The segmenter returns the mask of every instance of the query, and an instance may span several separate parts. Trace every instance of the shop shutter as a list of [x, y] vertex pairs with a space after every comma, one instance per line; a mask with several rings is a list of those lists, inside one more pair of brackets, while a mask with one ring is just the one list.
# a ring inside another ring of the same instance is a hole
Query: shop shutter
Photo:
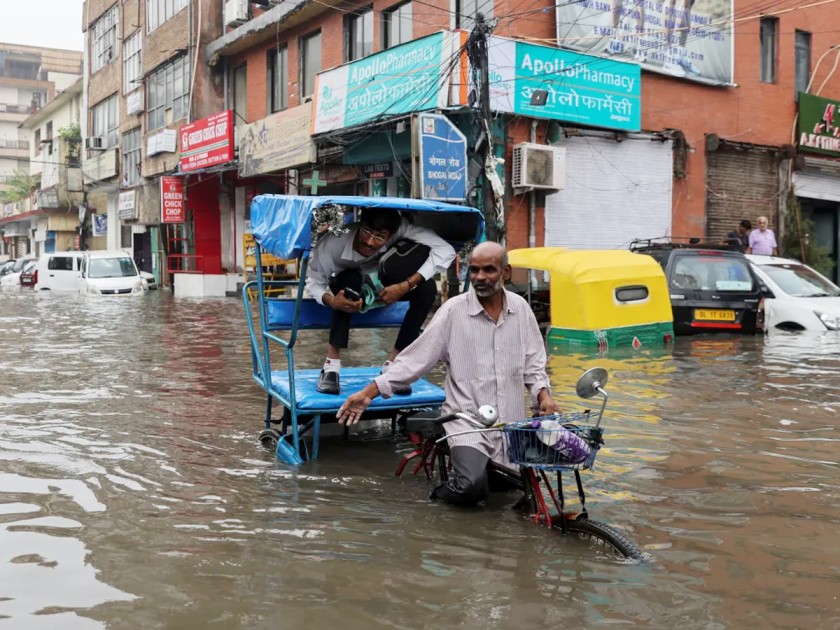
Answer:
[[574, 136], [557, 143], [566, 148], [567, 171], [564, 190], [546, 196], [545, 219], [545, 242], [547, 246], [560, 246], [581, 249], [626, 249], [633, 239], [665, 236], [671, 234], [673, 159], [671, 142], [651, 137], [635, 137], [618, 142], [611, 138]]
[[808, 199], [821, 199], [825, 201], [833, 201], [840, 202], [840, 173], [831, 173], [820, 170], [806, 168], [805, 170], [797, 171], [793, 174], [793, 189], [797, 197], [802, 197]]
[[[706, 232], [705, 237], [711, 242], [722, 241], [744, 219], [750, 220], [755, 228], [759, 216], [767, 216], [771, 226], [778, 234], [779, 176], [779, 163], [777, 155], [771, 152], [722, 144], [718, 149], [707, 153]], [[686, 236], [704, 236], [691, 234]]]

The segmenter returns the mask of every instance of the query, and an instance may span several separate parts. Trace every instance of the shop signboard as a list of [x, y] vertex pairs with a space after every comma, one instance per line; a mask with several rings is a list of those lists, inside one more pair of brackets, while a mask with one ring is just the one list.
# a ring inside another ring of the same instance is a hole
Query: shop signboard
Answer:
[[[555, 9], [557, 24], [557, 40], [564, 48], [612, 59], [639, 63], [643, 69], [693, 81], [715, 85], [733, 85], [734, 42], [733, 33], [733, 0], [697, 0], [681, 3], [644, 0], [577, 0], [573, 2], [557, 2]], [[600, 70], [602, 61], [598, 59], [590, 62], [592, 70]]]
[[385, 179], [393, 176], [393, 162], [389, 161], [385, 162], [365, 164], [360, 166], [363, 176], [367, 179]]
[[840, 102], [800, 92], [798, 110], [798, 126], [799, 136], [798, 147], [800, 151], [835, 156], [840, 156]]
[[638, 132], [641, 128], [641, 72], [638, 65], [590, 56], [575, 52], [491, 36], [489, 44], [489, 68], [491, 109], [500, 112], [564, 121], [576, 124]]
[[108, 218], [106, 214], [98, 215], [100, 214], [94, 214], [91, 216], [92, 224], [92, 236], [96, 237], [99, 236], [105, 236], [107, 233], [107, 220]]
[[150, 156], [165, 152], [174, 153], [177, 147], [177, 139], [178, 135], [176, 131], [172, 129], [164, 129], [160, 131], [152, 134], [147, 137], [147, 156]]
[[274, 114], [254, 123], [243, 125], [238, 128], [239, 148], [239, 177], [247, 177], [307, 165], [316, 160], [316, 148], [310, 137], [312, 103], [307, 103]]
[[183, 125], [180, 130], [181, 147], [180, 172], [194, 171], [230, 162], [234, 159], [234, 133], [233, 110], [226, 110], [194, 122]]
[[419, 148], [420, 187], [419, 196], [424, 199], [430, 199], [442, 201], [462, 201], [466, 199], [467, 181], [467, 138], [446, 116], [427, 113], [420, 113], [417, 122], [417, 144]]
[[117, 163], [117, 148], [105, 151], [95, 153], [84, 161], [83, 170], [86, 177], [93, 180], [103, 180], [112, 178], [118, 174]]
[[128, 190], [120, 193], [118, 199], [118, 216], [120, 220], [133, 220], [137, 218], [136, 209], [136, 190]]
[[457, 53], [458, 33], [439, 32], [403, 44], [321, 73], [317, 74], [313, 102], [313, 118], [311, 130], [313, 135], [366, 123], [380, 118], [445, 107], [448, 99], [452, 61]]
[[164, 176], [160, 178], [162, 223], [184, 223], [186, 219], [183, 178], [172, 176]]

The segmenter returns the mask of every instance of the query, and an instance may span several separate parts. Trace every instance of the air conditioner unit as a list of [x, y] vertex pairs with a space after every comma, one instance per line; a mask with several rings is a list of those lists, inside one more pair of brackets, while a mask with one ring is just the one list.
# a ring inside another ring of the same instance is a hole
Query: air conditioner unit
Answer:
[[522, 143], [514, 146], [513, 150], [512, 173], [512, 186], [516, 189], [538, 189], [561, 190], [565, 187], [566, 155], [565, 148], [529, 143]]
[[94, 136], [86, 138], [85, 144], [87, 149], [94, 150], [104, 150], [105, 146], [104, 138], [99, 136]]
[[224, 21], [226, 26], [235, 27], [240, 25], [248, 21], [249, 8], [249, 4], [248, 0], [226, 0], [224, 7]]

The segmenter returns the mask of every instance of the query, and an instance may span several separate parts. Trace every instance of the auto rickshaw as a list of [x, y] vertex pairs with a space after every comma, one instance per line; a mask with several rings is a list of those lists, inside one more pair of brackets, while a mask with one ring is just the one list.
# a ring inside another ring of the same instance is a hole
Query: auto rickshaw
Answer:
[[673, 338], [673, 318], [667, 284], [663, 270], [652, 258], [621, 250], [575, 250], [553, 247], [514, 249], [508, 254], [511, 266], [545, 271], [550, 274], [550, 327], [547, 334], [548, 347], [594, 347], [600, 349], [670, 343]]

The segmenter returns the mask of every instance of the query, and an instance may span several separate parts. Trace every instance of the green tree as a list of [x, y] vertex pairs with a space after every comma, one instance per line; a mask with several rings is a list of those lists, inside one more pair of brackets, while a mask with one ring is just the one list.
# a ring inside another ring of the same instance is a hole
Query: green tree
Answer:
[[8, 203], [20, 201], [28, 198], [37, 187], [38, 179], [28, 174], [27, 172], [20, 170], [5, 182], [8, 188], [4, 191], [0, 191], [0, 203]]
[[815, 223], [803, 214], [798, 198], [791, 191], [786, 201], [786, 211], [784, 215], [784, 234], [781, 245], [783, 254], [788, 257], [796, 259], [812, 267], [824, 275], [830, 275], [835, 265], [830, 249], [817, 244], [815, 233]]

